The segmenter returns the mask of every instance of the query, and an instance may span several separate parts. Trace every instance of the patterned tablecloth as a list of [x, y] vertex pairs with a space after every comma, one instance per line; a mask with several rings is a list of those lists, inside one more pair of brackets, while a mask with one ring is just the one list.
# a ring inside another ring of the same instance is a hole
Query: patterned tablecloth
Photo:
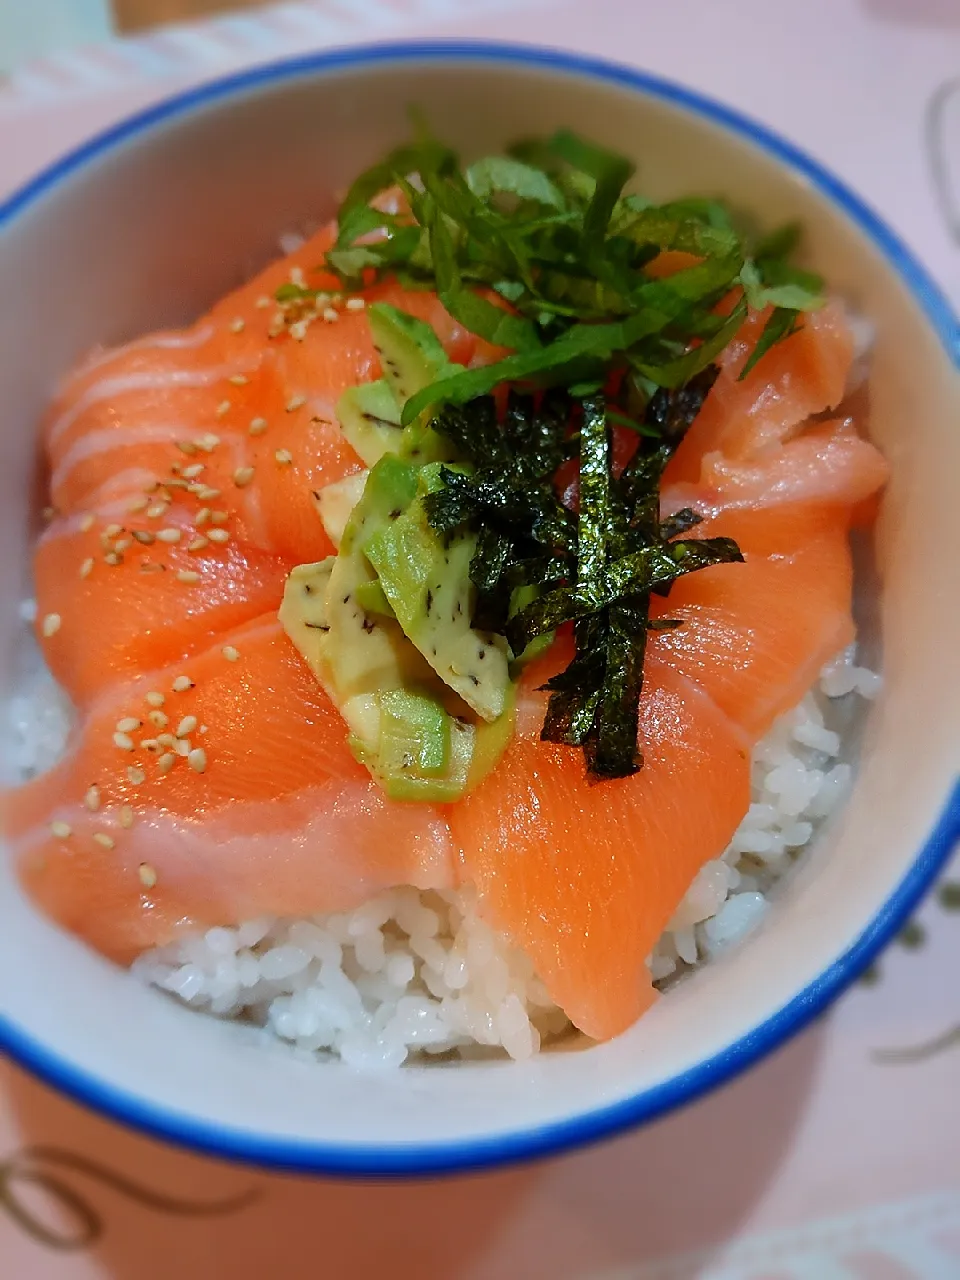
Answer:
[[[694, 1107], [602, 1147], [530, 1168], [429, 1184], [363, 1185], [268, 1176], [187, 1156], [116, 1129], [0, 1063], [0, 1275], [5, 1280], [149, 1280], [391, 1276], [395, 1280], [854, 1280], [960, 1280], [960, 1053], [960, 1004], [953, 981], [960, 967], [959, 865], [884, 959], [874, 982], [852, 990], [829, 1016], [764, 1064]], [[960, 306], [960, 4], [955, 0], [720, 0], [492, 0], [325, 0], [164, 31], [141, 41], [67, 50], [14, 72], [0, 87], [0, 195], [93, 130], [183, 85], [266, 58], [360, 39], [422, 35], [508, 36], [617, 57], [682, 80], [735, 104], [802, 143], [879, 206]]]

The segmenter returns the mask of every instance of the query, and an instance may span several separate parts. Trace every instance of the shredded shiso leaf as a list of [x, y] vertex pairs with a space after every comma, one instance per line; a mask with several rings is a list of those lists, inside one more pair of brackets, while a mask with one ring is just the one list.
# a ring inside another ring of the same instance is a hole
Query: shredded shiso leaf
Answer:
[[[464, 166], [456, 153], [420, 128], [416, 138], [357, 177], [339, 209], [338, 236], [324, 263], [350, 291], [391, 275], [408, 287], [433, 288], [449, 313], [470, 332], [505, 351], [484, 367], [453, 371], [418, 390], [402, 407], [402, 425], [427, 424], [453, 446], [459, 464], [442, 468], [442, 486], [423, 499], [430, 526], [447, 540], [468, 533], [477, 539], [468, 574], [475, 590], [474, 626], [506, 637], [515, 658], [531, 655], [563, 625], [572, 624], [576, 655], [552, 681], [542, 738], [581, 747], [593, 780], [627, 777], [642, 766], [637, 720], [647, 632], [681, 624], [648, 615], [651, 593], [666, 595], [678, 576], [743, 558], [732, 539], [687, 537], [700, 518], [688, 509], [660, 521], [659, 494], [662, 473], [717, 377], [716, 358], [735, 337], [751, 309], [769, 313], [742, 377], [823, 301], [821, 279], [789, 263], [800, 233], [793, 224], [757, 240], [741, 230], [726, 203], [701, 196], [655, 204], [625, 190], [635, 168], [623, 157], [565, 130]], [[579, 510], [563, 505], [557, 483], [558, 471], [573, 458], [579, 463]], [[637, 450], [619, 476], [613, 466], [612, 427], [636, 432]], [[506, 409], [498, 413], [495, 393], [506, 386]], [[399, 190], [402, 207], [391, 201], [377, 198]]]

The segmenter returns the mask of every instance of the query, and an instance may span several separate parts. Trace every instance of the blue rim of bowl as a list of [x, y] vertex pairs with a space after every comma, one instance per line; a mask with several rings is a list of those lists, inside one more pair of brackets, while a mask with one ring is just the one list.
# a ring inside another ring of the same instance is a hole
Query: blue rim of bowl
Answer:
[[[553, 1155], [597, 1141], [661, 1115], [721, 1085], [798, 1033], [853, 982], [893, 937], [932, 884], [960, 837], [960, 785], [958, 781], [907, 874], [858, 939], [814, 981], [758, 1026], [710, 1058], [668, 1081], [611, 1105], [531, 1129], [434, 1144], [326, 1144], [272, 1137], [209, 1124], [190, 1116], [158, 1108], [75, 1067], [0, 1016], [0, 1050], [48, 1084], [105, 1116], [156, 1137], [213, 1157], [287, 1171], [360, 1177], [419, 1176], [497, 1166]], [[937, 285], [895, 234], [857, 195], [793, 144], [752, 119], [712, 99], [660, 77], [605, 60], [539, 47], [487, 41], [402, 41], [346, 48], [270, 63], [202, 85], [138, 113], [97, 136], [52, 165], [0, 205], [0, 228], [90, 162], [158, 125], [251, 90], [308, 76], [393, 63], [456, 61], [541, 68], [620, 86], [684, 109], [743, 138], [806, 179], [842, 211], [879, 250], [919, 304], [953, 362], [960, 368], [960, 322]]]

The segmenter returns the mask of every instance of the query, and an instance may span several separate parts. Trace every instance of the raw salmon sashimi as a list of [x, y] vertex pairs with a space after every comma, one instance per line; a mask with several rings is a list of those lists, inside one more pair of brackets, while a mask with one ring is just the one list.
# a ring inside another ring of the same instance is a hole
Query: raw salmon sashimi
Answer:
[[4, 820], [27, 889], [48, 914], [108, 956], [123, 963], [190, 930], [272, 914], [291, 916], [354, 908], [379, 891], [399, 883], [446, 889], [454, 883], [448, 826], [429, 805], [392, 805], [348, 750], [341, 719], [283, 634], [274, 611], [224, 635], [215, 644], [187, 661], [112, 686], [88, 712], [64, 760], [55, 769], [6, 797]]
[[[278, 311], [271, 295], [284, 282], [334, 294], [337, 282], [318, 267], [333, 235], [329, 228], [218, 304], [194, 327], [95, 354], [66, 382], [44, 429], [55, 513], [36, 551], [38, 633], [48, 664], [83, 712], [66, 757], [53, 771], [4, 798], [4, 816], [28, 891], [52, 917], [122, 963], [189, 931], [269, 914], [292, 917], [352, 909], [380, 890], [403, 884], [447, 890], [475, 885], [481, 918], [528, 954], [552, 998], [586, 1034], [603, 1040], [629, 1027], [654, 997], [646, 962], [700, 867], [721, 853], [750, 804], [750, 750], [779, 714], [798, 702], [828, 659], [852, 639], [849, 528], [855, 510], [885, 482], [885, 464], [848, 419], [818, 419], [842, 400], [854, 345], [839, 306], [826, 305], [738, 380], [766, 317], [754, 313], [721, 359], [721, 374], [665, 474], [663, 513], [690, 506], [703, 518], [693, 537], [735, 537], [745, 558], [684, 577], [651, 610], [683, 626], [649, 635], [640, 715], [641, 772], [596, 786], [587, 782], [581, 755], [538, 738], [546, 696], [536, 690], [570, 656], [566, 637], [523, 678], [516, 734], [498, 767], [467, 797], [446, 806], [390, 802], [348, 750], [345, 724], [275, 619], [288, 571], [333, 551], [315, 510], [315, 493], [362, 468], [336, 424], [335, 403], [346, 388], [378, 376], [379, 362], [363, 310], [371, 299], [385, 299], [433, 325], [452, 360], [474, 366], [498, 355], [449, 317], [434, 294], [383, 282], [354, 300], [313, 298]], [[575, 501], [576, 476], [562, 474], [562, 488]]]

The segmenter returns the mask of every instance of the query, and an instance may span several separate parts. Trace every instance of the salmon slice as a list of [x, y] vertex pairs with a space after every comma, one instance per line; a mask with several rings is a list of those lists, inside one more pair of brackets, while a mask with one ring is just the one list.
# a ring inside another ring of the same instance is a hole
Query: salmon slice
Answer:
[[737, 379], [760, 334], [768, 313], [751, 313], [738, 334], [719, 357], [720, 373], [702, 408], [669, 465], [665, 478], [668, 483], [700, 481], [703, 455], [718, 451], [731, 460], [744, 460], [765, 447], [784, 440], [812, 416], [836, 407], [843, 397], [854, 353], [853, 338], [840, 304], [831, 301], [820, 310], [803, 315], [800, 330], [768, 351], [742, 382]]
[[[124, 516], [122, 509], [95, 520], [77, 516], [57, 519], [40, 540], [33, 564], [38, 604], [37, 637], [50, 670], [80, 708], [89, 705], [105, 687], [132, 675], [158, 668], [202, 649], [218, 634], [278, 606], [289, 565], [274, 555], [229, 534], [227, 525], [208, 522], [198, 529], [192, 512], [172, 504], [160, 519]], [[219, 534], [228, 539], [222, 542], [206, 540]], [[174, 542], [160, 540], [167, 536], [179, 539]], [[192, 550], [202, 540], [203, 549]]]
[[[92, 708], [66, 757], [54, 770], [3, 798], [0, 816], [18, 860], [19, 874], [28, 893], [51, 917], [115, 961], [129, 963], [142, 951], [197, 929], [272, 914], [291, 917], [354, 908], [375, 893], [404, 882], [423, 888], [450, 888], [454, 877], [447, 826], [431, 806], [391, 804], [347, 749], [342, 719], [326, 698], [271, 614], [221, 637], [215, 645], [193, 659], [117, 685]], [[175, 756], [177, 741], [205, 756]]]
[[[527, 951], [550, 994], [582, 1032], [600, 1041], [621, 1033], [640, 1016], [656, 997], [645, 962], [699, 868], [726, 846], [749, 804], [749, 752], [741, 734], [707, 697], [654, 655], [648, 660], [639, 718], [645, 767], [631, 778], [590, 786], [579, 750], [538, 741], [542, 712], [526, 708], [519, 721], [521, 729], [498, 768], [478, 789], [446, 811], [464, 882], [476, 883], [483, 919]], [[545, 677], [542, 666], [525, 682], [528, 688]]]

